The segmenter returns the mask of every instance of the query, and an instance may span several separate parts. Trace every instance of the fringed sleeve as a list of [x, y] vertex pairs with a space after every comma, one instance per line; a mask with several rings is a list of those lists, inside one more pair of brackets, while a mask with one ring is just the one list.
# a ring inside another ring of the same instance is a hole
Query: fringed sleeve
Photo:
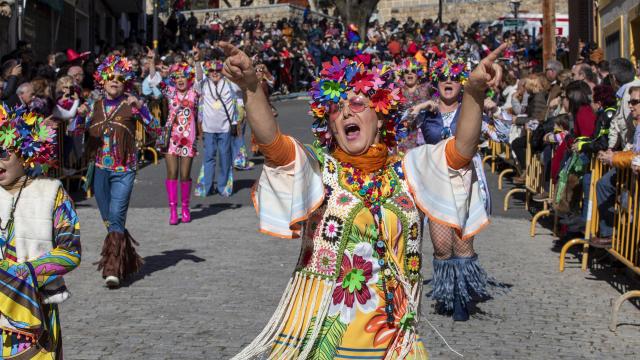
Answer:
[[260, 231], [267, 234], [283, 238], [297, 238], [300, 234], [300, 223], [308, 218], [309, 214], [315, 210], [321, 205], [324, 198], [324, 187], [322, 181], [321, 167], [315, 155], [297, 142], [293, 141], [295, 145], [295, 159], [287, 165], [274, 167], [265, 165], [262, 173], [255, 187], [252, 195], [255, 208], [258, 214]]
[[471, 164], [456, 170], [448, 166], [445, 150], [449, 141], [453, 141], [454, 137], [432, 145], [425, 145], [415, 148], [408, 152], [403, 161], [405, 176], [417, 205], [432, 221], [452, 227], [461, 233], [463, 240], [472, 237], [488, 224], [489, 220], [481, 197], [477, 174], [472, 162]]

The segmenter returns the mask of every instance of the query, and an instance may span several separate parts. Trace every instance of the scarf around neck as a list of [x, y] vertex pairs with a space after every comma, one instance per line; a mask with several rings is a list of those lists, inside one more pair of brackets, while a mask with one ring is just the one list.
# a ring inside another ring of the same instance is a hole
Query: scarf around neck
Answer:
[[340, 162], [349, 164], [365, 173], [371, 173], [381, 169], [387, 163], [388, 153], [388, 149], [386, 145], [381, 143], [371, 145], [365, 153], [360, 155], [351, 155], [347, 153], [339, 147], [334, 150], [332, 154], [333, 157]]

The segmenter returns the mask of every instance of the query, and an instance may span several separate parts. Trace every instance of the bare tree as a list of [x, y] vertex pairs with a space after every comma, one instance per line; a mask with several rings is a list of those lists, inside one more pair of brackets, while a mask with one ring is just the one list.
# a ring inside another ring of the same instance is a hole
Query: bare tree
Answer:
[[358, 27], [360, 35], [364, 39], [366, 36], [368, 21], [376, 9], [379, 0], [332, 0], [336, 10], [337, 15], [348, 25], [353, 23]]

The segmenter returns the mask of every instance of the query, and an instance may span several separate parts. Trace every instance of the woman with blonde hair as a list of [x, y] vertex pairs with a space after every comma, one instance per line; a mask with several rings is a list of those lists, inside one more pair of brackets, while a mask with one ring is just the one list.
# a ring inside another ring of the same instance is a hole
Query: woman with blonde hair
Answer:
[[[529, 74], [524, 80], [524, 89], [527, 95], [526, 116], [521, 116], [516, 119], [515, 124], [519, 126], [526, 126], [534, 128], [546, 120], [547, 108], [547, 98], [550, 85], [543, 74]], [[514, 184], [524, 184], [525, 180], [526, 152], [527, 141], [526, 140], [526, 134], [513, 141], [511, 145], [520, 166], [520, 176], [513, 178]]]

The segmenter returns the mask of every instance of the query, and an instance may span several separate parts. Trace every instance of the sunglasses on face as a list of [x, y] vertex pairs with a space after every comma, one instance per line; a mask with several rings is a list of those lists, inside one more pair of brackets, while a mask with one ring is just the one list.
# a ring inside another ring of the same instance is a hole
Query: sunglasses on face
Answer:
[[[349, 98], [347, 106], [352, 113], [360, 113], [366, 110], [368, 106], [368, 101], [363, 97], [358, 96], [358, 97]], [[340, 115], [343, 111], [345, 104], [343, 101], [338, 103], [332, 103], [329, 107], [329, 120], [333, 121], [337, 120]]]
[[120, 83], [124, 83], [126, 78], [123, 75], [109, 74], [107, 76], [107, 81], [115, 81]]
[[635, 106], [639, 104], [640, 104], [640, 99], [633, 99], [629, 100], [628, 104], [631, 106]]
[[9, 159], [11, 155], [11, 153], [8, 149], [4, 148], [0, 148], [0, 160], [1, 160], [5, 161]]
[[448, 76], [443, 74], [441, 75], [439, 75], [438, 78], [440, 82], [445, 82], [449, 80], [453, 81], [454, 82], [458, 82], [460, 78], [460, 76], [458, 75], [452, 75]]

